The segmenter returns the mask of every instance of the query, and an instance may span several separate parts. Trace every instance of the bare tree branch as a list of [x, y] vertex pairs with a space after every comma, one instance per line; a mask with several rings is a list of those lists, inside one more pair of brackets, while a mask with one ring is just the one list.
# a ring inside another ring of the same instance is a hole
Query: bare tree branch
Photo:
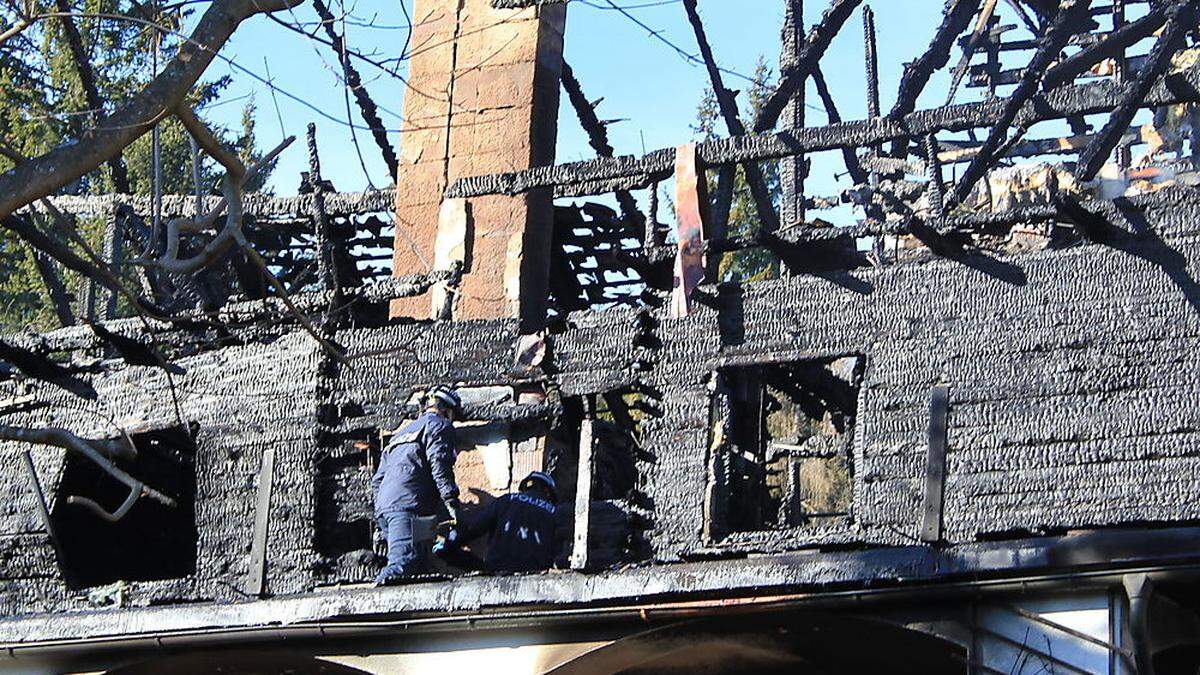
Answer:
[[246, 169], [239, 157], [222, 143], [217, 137], [195, 114], [190, 108], [181, 105], [176, 111], [176, 115], [186, 129], [197, 142], [200, 147], [225, 168], [233, 180], [239, 183], [244, 182]]
[[80, 141], [63, 145], [0, 175], [0, 222], [6, 222], [14, 211], [52, 193], [95, 169], [148, 131], [162, 118], [177, 108], [221, 48], [244, 19], [261, 12], [271, 12], [301, 4], [302, 0], [216, 0], [209, 7], [188, 39], [180, 47], [176, 55], [145, 88], [112, 114], [101, 119], [92, 134]]
[[[255, 176], [294, 141], [295, 137], [288, 137], [247, 171], [238, 159], [222, 147], [216, 139], [191, 112], [187, 111], [180, 117], [190, 129], [202, 130], [196, 140], [203, 146], [215, 145], [216, 159], [223, 163], [228, 162], [228, 171], [222, 181], [223, 199], [208, 213], [200, 217], [184, 219], [172, 219], [166, 224], [167, 242], [166, 251], [162, 257], [151, 261], [139, 260], [134, 263], [150, 265], [174, 274], [189, 274], [211, 264], [230, 249], [234, 244], [244, 240], [242, 236], [242, 190], [246, 182]], [[227, 209], [225, 223], [220, 232], [198, 253], [186, 259], [178, 259], [181, 234], [201, 232], [212, 227], [218, 217]]]
[[37, 429], [0, 425], [0, 440], [4, 440], [59, 447], [81, 455], [130, 489], [129, 495], [117, 510], [110, 513], [91, 499], [72, 495], [67, 498], [67, 502], [88, 508], [104, 519], [113, 522], [120, 520], [140, 497], [148, 497], [171, 508], [177, 505], [172, 498], [144, 484], [116, 466], [111, 459], [116, 457], [129, 458], [137, 455], [131, 444], [127, 445], [113, 440], [86, 440], [64, 429], [58, 428]]

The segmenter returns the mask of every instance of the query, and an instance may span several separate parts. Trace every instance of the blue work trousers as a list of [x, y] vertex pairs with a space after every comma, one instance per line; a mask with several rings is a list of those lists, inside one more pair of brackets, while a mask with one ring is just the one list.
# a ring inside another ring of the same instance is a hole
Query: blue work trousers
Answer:
[[379, 574], [374, 582], [378, 585], [384, 585], [403, 577], [410, 576], [423, 571], [426, 562], [423, 553], [425, 546], [418, 545], [414, 538], [414, 527], [416, 523], [416, 514], [406, 511], [392, 511], [387, 513], [377, 514], [377, 522], [387, 541], [387, 565]]

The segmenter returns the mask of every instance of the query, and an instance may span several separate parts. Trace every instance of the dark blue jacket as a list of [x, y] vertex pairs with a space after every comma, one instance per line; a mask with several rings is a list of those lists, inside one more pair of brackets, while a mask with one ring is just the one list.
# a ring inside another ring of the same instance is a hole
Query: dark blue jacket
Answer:
[[484, 568], [490, 572], [519, 572], [547, 570], [552, 567], [560, 549], [556, 537], [556, 507], [549, 502], [528, 493], [513, 493], [500, 496], [491, 503], [477, 519], [461, 532], [458, 540], [464, 544], [490, 530], [489, 546]]
[[375, 493], [375, 513], [379, 514], [396, 511], [407, 511], [426, 516], [437, 514], [442, 502], [459, 497], [459, 491], [454, 478], [455, 449], [454, 428], [450, 421], [432, 412], [427, 412], [396, 433], [382, 453], [379, 465], [372, 482]]

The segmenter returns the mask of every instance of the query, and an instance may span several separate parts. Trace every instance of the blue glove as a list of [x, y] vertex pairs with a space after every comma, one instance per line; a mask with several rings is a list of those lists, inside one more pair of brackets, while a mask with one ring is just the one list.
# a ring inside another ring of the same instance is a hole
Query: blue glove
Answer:
[[432, 552], [435, 556], [439, 556], [448, 551], [458, 549], [458, 533], [456, 529], [452, 529], [444, 536], [438, 537], [432, 548]]

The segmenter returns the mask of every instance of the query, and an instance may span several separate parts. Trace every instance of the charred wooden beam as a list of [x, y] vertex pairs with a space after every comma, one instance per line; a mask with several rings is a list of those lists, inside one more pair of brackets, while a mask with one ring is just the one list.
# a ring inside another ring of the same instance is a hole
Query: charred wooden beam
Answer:
[[933, 134], [928, 134], [924, 140], [926, 155], [926, 166], [929, 182], [927, 191], [930, 215], [940, 222], [944, 216], [944, 205], [943, 180], [937, 140]]
[[314, 9], [320, 18], [321, 24], [337, 54], [342, 67], [346, 86], [351, 90], [364, 120], [370, 129], [372, 136], [382, 155], [393, 181], [396, 179], [398, 162], [394, 149], [388, 140], [386, 129], [379, 115], [377, 106], [366, 90], [359, 73], [352, 63], [343, 37], [334, 28], [335, 19], [323, 0], [313, 0]]
[[[805, 212], [804, 197], [804, 185], [808, 170], [808, 163], [802, 154], [794, 157], [785, 158], [780, 164], [780, 184], [782, 195], [781, 220], [786, 224], [804, 221]], [[785, 69], [797, 60], [804, 42], [803, 0], [787, 0], [781, 38], [780, 69]], [[782, 128], [786, 130], [804, 128], [806, 119], [805, 88], [800, 86], [784, 108]]]
[[[576, 114], [589, 139], [589, 143], [598, 156], [608, 158], [614, 157], [615, 152], [609, 141], [604, 123], [600, 121], [595, 111], [595, 105], [587, 99], [570, 65], [563, 60], [560, 77], [561, 83]], [[625, 220], [635, 226], [642, 226], [645, 220], [632, 194], [627, 190], [616, 190], [614, 194], [622, 210]]]
[[96, 337], [119, 354], [126, 363], [133, 365], [160, 367], [173, 373], [179, 374], [185, 372], [179, 366], [169, 365], [152, 344], [146, 344], [133, 338], [111, 331], [101, 323], [91, 323], [90, 327]]
[[[812, 76], [817, 93], [822, 102], [827, 114], [830, 124], [840, 124], [842, 119], [820, 68], [814, 68]], [[869, 178], [868, 172], [864, 169], [858, 156], [853, 146], [842, 146], [841, 151], [847, 170], [856, 184], [862, 184], [867, 182]]]
[[1145, 16], [1114, 31], [1103, 40], [1087, 47], [1061, 61], [1048, 70], [1044, 82], [1044, 87], [1050, 89], [1066, 84], [1085, 73], [1096, 64], [1108, 58], [1120, 58], [1126, 49], [1141, 40], [1154, 34], [1167, 18], [1161, 6], [1152, 6]]
[[[701, 160], [708, 166], [775, 159], [846, 146], [862, 147], [899, 138], [919, 137], [934, 131], [958, 131], [992, 125], [1004, 115], [1007, 99], [951, 105], [912, 113], [896, 121], [887, 117], [828, 126], [716, 140], [697, 145]], [[445, 195], [449, 198], [501, 194], [514, 195], [541, 187], [554, 187], [558, 196], [579, 196], [609, 192], [615, 184], [630, 189], [645, 187], [669, 177], [674, 169], [675, 148], [666, 148], [651, 152], [642, 157], [624, 156], [464, 178], [450, 185]], [[1111, 111], [1121, 100], [1121, 90], [1110, 82], [1103, 81], [1082, 85], [1070, 85], [1039, 93], [1019, 111], [1014, 122], [1025, 127], [1043, 121]], [[1191, 66], [1154, 84], [1143, 104], [1148, 107], [1200, 100], [1200, 66]]]
[[[728, 131], [733, 136], [745, 136], [746, 129], [739, 116], [735, 93], [725, 87], [721, 73], [717, 65], [696, 6], [696, 0], [684, 0], [683, 4], [696, 39], [709, 76], [710, 82]], [[778, 218], [760, 166], [752, 161], [742, 165], [763, 229], [770, 232], [778, 229]], [[720, 194], [719, 199], [731, 199], [733, 192]]]
[[335, 250], [338, 238], [332, 227], [324, 208], [324, 197], [326, 187], [322, 180], [318, 149], [316, 143], [316, 125], [310, 122], [307, 127], [307, 144], [310, 166], [308, 185], [314, 197], [310, 214], [313, 220], [316, 236], [318, 280], [323, 290], [335, 290], [340, 288]]
[[773, 128], [787, 103], [802, 86], [824, 54], [830, 43], [862, 0], [831, 0], [830, 5], [810, 32], [795, 61], [783, 69], [779, 83], [775, 90], [770, 94], [760, 110], [753, 129], [760, 133]]
[[1037, 92], [1046, 70], [1057, 57], [1077, 26], [1088, 17], [1088, 10], [1091, 0], [1063, 0], [1062, 7], [1047, 30], [1038, 49], [1031, 59], [1016, 89], [1004, 102], [1004, 108], [992, 128], [987, 139], [955, 187], [954, 203], [963, 203], [976, 183], [994, 163], [999, 149], [1008, 142], [1008, 131], [1025, 105]]
[[1090, 181], [1105, 163], [1113, 149], [1120, 141], [1137, 111], [1144, 105], [1145, 98], [1170, 62], [1172, 56], [1185, 37], [1190, 24], [1194, 22], [1197, 0], [1185, 0], [1169, 7], [1166, 11], [1166, 25], [1148, 56], [1144, 65], [1133, 80], [1123, 85], [1120, 101], [1095, 139], [1081, 154], [1075, 173], [1077, 180]]
[[863, 8], [865, 73], [867, 85], [867, 105], [868, 117], [878, 117], [881, 113], [881, 107], [879, 86], [878, 65], [877, 37], [875, 15], [869, 5]]

